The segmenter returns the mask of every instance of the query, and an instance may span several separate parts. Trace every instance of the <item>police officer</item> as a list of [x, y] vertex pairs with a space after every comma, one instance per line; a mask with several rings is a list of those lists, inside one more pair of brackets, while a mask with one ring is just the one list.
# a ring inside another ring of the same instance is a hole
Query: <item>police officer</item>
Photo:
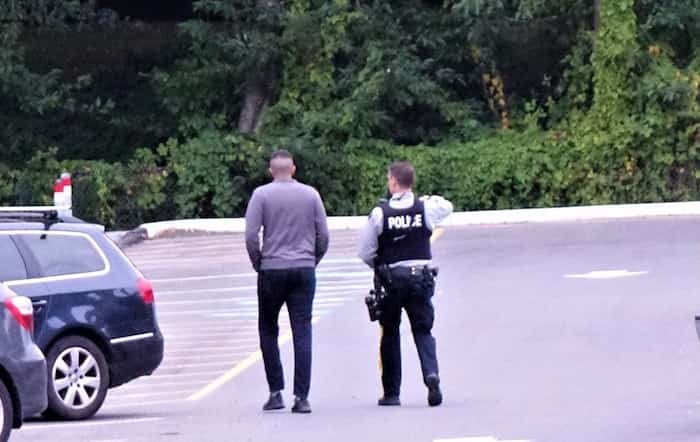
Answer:
[[430, 239], [433, 229], [453, 211], [453, 204], [439, 196], [415, 197], [412, 190], [415, 179], [415, 169], [409, 162], [400, 161], [392, 164], [388, 169], [387, 182], [390, 199], [381, 202], [373, 209], [361, 234], [359, 254], [360, 258], [371, 267], [378, 265], [387, 265], [389, 270], [383, 280], [387, 295], [382, 302], [379, 321], [382, 328], [380, 350], [382, 366], [382, 382], [384, 393], [377, 403], [381, 406], [400, 405], [401, 359], [399, 330], [402, 308], [406, 310], [419, 356], [424, 382], [428, 389], [428, 402], [431, 407], [442, 404], [435, 340], [431, 333], [434, 320], [434, 310], [431, 298], [434, 293], [434, 274], [430, 265], [432, 256]]

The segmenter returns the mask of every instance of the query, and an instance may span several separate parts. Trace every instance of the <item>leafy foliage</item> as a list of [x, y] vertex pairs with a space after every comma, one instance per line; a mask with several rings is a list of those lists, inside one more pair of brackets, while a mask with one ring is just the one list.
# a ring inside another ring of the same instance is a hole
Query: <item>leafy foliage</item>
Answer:
[[56, 156], [57, 149], [51, 148], [37, 154], [29, 160], [21, 170], [16, 170], [0, 167], [0, 204], [5, 205], [49, 205], [53, 203], [52, 198], [53, 181], [64, 171], [71, 171], [73, 178], [73, 201], [75, 214], [89, 221], [100, 222], [109, 227], [131, 227], [154, 218], [175, 215], [168, 208], [166, 191], [167, 171], [157, 164], [157, 157], [149, 149], [138, 149], [131, 160], [125, 164], [114, 164], [101, 161], [73, 160], [59, 161]]
[[[394, 159], [407, 158], [417, 164], [420, 192], [445, 194], [460, 209], [491, 209], [603, 203], [698, 199], [700, 128], [700, 0], [285, 0], [201, 0], [194, 3], [195, 18], [179, 25], [178, 35], [160, 25], [121, 22], [117, 28], [88, 2], [33, 2], [29, 0], [0, 0], [0, 137], [0, 202], [35, 201], [45, 198], [53, 174], [68, 166], [76, 175], [76, 187], [85, 215], [117, 226], [170, 217], [240, 216], [254, 187], [266, 181], [266, 158], [275, 148], [286, 147], [297, 157], [299, 179], [320, 188], [330, 214], [365, 214], [383, 192], [385, 168]], [[260, 133], [245, 136], [238, 131], [253, 85], [263, 92], [257, 106], [264, 124]], [[107, 55], [93, 48], [76, 57], [83, 39], [104, 39]], [[56, 40], [56, 48], [47, 49], [47, 40]]]

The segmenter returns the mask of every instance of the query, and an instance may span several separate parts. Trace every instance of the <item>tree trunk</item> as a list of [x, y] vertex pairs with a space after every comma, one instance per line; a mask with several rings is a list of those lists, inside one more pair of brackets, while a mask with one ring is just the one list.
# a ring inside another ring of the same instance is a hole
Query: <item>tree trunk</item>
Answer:
[[[253, 72], [249, 73], [249, 83], [245, 93], [243, 107], [240, 114], [238, 122], [238, 130], [243, 133], [257, 133], [261, 129], [263, 122], [263, 116], [271, 98], [272, 92], [275, 88], [275, 84], [278, 80], [275, 71], [275, 64], [272, 63], [266, 66], [261, 66], [261, 71]], [[256, 6], [259, 8], [273, 8], [279, 6], [279, 0], [256, 0]]]
[[602, 0], [594, 0], [594, 15], [593, 20], [594, 20], [593, 24], [594, 30], [597, 33], [599, 29], [600, 21], [600, 1]]
[[245, 95], [244, 104], [238, 122], [238, 130], [243, 133], [257, 133], [260, 129], [262, 125], [263, 115], [269, 101], [269, 93], [267, 89], [260, 84], [253, 84], [247, 88]]

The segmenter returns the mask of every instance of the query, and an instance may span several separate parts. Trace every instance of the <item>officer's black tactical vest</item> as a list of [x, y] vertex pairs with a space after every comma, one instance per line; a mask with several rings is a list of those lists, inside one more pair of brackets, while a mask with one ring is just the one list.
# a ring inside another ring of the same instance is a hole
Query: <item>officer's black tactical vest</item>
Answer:
[[423, 202], [415, 198], [414, 206], [403, 209], [397, 209], [390, 207], [388, 201], [382, 201], [379, 205], [383, 212], [383, 230], [378, 239], [378, 258], [380, 263], [389, 264], [407, 260], [431, 260], [431, 252], [430, 239], [432, 232], [426, 227], [425, 210]]

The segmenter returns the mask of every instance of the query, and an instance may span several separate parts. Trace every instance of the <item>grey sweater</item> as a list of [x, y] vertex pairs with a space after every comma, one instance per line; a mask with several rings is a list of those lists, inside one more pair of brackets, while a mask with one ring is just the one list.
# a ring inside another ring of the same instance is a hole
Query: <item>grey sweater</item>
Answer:
[[[329, 241], [326, 213], [319, 193], [313, 187], [291, 180], [277, 180], [259, 187], [253, 192], [246, 211], [246, 230], [245, 235], [247, 251], [251, 262], [256, 271], [262, 270], [315, 267], [327, 252]], [[263, 228], [263, 243], [260, 247], [259, 232]]]

